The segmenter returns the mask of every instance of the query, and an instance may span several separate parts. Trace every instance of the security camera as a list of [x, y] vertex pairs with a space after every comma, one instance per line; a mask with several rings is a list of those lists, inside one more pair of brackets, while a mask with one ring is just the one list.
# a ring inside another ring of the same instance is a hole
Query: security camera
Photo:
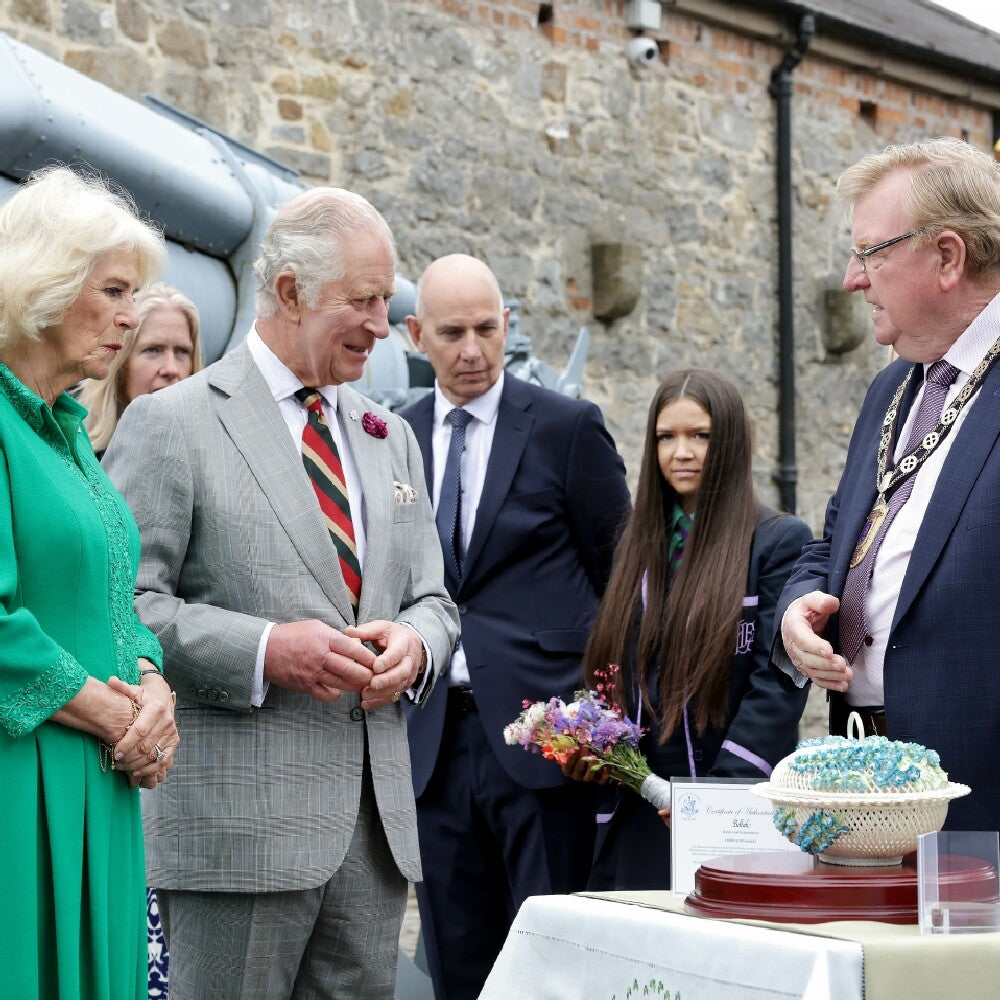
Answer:
[[655, 40], [647, 37], [640, 36], [632, 39], [626, 45], [626, 57], [629, 65], [635, 68], [647, 68], [659, 59], [659, 50]]

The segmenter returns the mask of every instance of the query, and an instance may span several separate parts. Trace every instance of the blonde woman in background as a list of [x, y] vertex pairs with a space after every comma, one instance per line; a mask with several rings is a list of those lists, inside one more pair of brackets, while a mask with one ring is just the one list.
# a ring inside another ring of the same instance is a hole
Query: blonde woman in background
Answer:
[[199, 315], [194, 302], [181, 292], [165, 283], [155, 283], [135, 297], [140, 324], [130, 335], [112, 365], [108, 377], [103, 380], [88, 380], [82, 387], [79, 399], [89, 412], [84, 422], [95, 452], [100, 457], [106, 449], [124, 409], [134, 398], [174, 384], [200, 370], [202, 366]]

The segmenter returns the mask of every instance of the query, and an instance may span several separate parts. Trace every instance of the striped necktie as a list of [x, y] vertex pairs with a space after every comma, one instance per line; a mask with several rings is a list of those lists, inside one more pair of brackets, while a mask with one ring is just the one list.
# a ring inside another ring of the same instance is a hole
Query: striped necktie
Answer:
[[307, 409], [307, 420], [302, 437], [302, 458], [338, 555], [343, 578], [350, 594], [352, 607], [357, 611], [361, 589], [361, 569], [358, 557], [346, 482], [338, 451], [323, 411], [321, 395], [317, 390], [304, 386], [294, 394]]

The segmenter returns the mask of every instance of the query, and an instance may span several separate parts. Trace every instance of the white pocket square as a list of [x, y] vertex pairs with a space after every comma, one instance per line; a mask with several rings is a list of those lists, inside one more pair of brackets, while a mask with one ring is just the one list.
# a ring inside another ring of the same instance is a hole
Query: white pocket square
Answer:
[[411, 486], [394, 480], [394, 499], [397, 504], [411, 504], [416, 503], [417, 497], [417, 491]]

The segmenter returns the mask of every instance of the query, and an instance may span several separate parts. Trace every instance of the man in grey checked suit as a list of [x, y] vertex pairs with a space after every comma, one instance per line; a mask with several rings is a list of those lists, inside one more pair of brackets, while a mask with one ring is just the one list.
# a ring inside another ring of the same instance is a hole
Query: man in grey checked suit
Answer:
[[[387, 302], [394, 288], [395, 252], [389, 227], [369, 202], [348, 192], [319, 187], [287, 203], [267, 230], [256, 265], [258, 317], [244, 344], [201, 373], [167, 390], [139, 398], [125, 413], [104, 462], [135, 513], [143, 542], [136, 610], [165, 646], [165, 673], [178, 695], [177, 715], [185, 744], [167, 793], [144, 800], [149, 884], [157, 886], [171, 960], [171, 1000], [391, 998], [407, 882], [421, 879], [405, 722], [398, 701], [404, 691], [419, 703], [449, 663], [458, 617], [443, 585], [441, 551], [424, 482], [421, 454], [408, 425], [343, 384], [359, 378], [375, 340], [388, 335]], [[362, 577], [357, 613], [341, 572], [338, 554], [299, 453], [307, 412], [294, 393], [304, 386], [316, 388], [342, 462]]]

